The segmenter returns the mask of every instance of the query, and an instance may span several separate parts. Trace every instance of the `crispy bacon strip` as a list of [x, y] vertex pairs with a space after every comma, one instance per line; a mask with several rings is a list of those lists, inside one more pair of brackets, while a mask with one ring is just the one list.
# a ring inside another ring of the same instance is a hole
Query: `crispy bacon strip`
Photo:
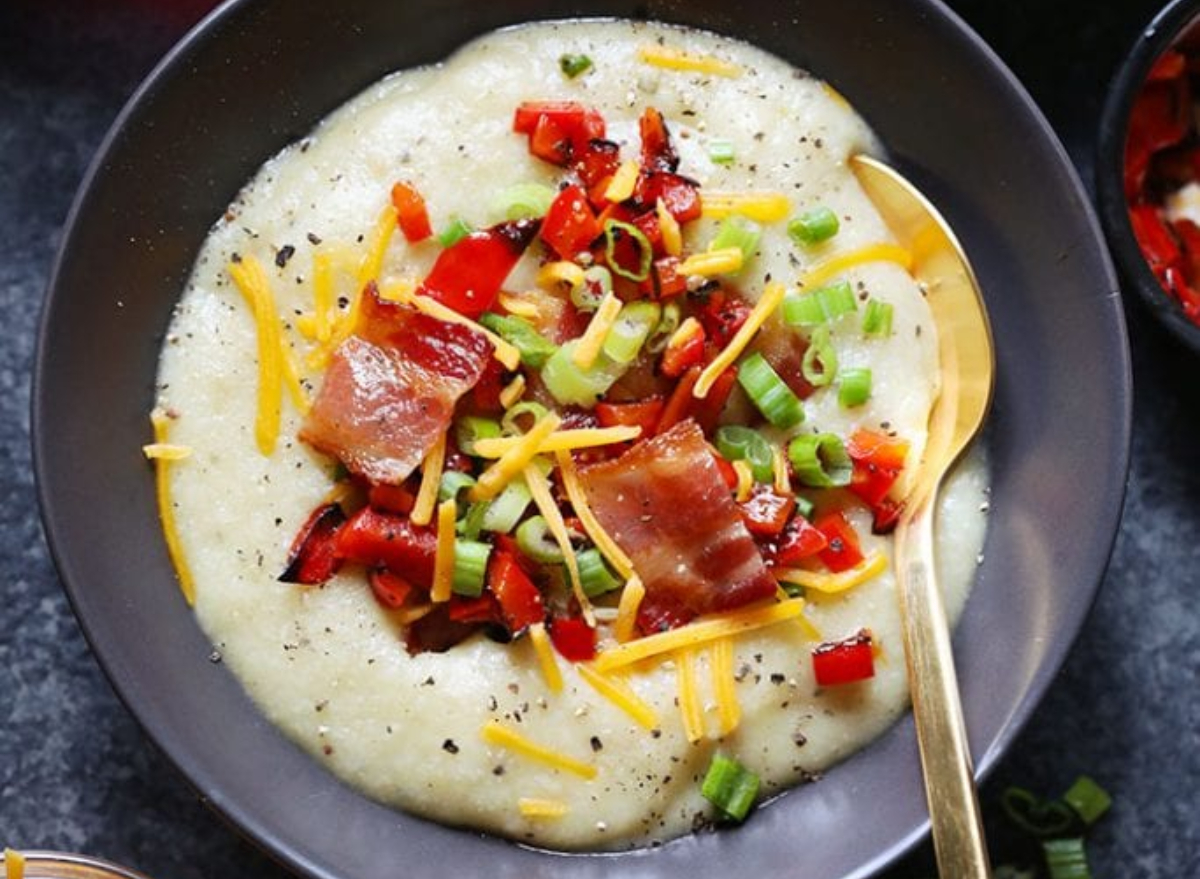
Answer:
[[699, 427], [689, 418], [654, 438], [640, 442], [618, 458], [582, 469], [579, 476], [595, 516], [631, 559], [647, 590], [637, 618], [644, 633], [678, 626], [699, 615], [725, 610], [774, 595], [777, 588], [734, 503]]

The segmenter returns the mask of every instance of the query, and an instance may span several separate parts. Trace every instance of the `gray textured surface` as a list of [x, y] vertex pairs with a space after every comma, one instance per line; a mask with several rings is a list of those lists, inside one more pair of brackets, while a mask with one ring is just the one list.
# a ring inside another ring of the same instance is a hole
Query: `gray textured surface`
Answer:
[[[5, 327], [0, 346], [0, 477], [5, 499], [0, 516], [0, 845], [85, 851], [129, 864], [161, 879], [284, 875], [206, 810], [176, 771], [158, 754], [114, 696], [89, 653], [59, 586], [38, 525], [28, 443], [29, 380], [37, 315], [62, 223], [87, 163], [125, 98], [183, 29], [203, 0], [155, 4], [146, 0], [79, 0], [43, 5], [21, 0], [0, 0], [0, 300]], [[1133, 465], [1124, 525], [1096, 607], [1059, 680], [983, 793], [998, 861], [1026, 856], [994, 812], [998, 792], [1010, 782], [1057, 794], [1080, 772], [1090, 773], [1114, 794], [1117, 806], [1094, 833], [1091, 845], [1096, 876], [1200, 876], [1200, 830], [1193, 813], [1200, 776], [1200, 617], [1195, 598], [1200, 581], [1200, 384], [1194, 377], [1197, 365], [1135, 310], [1130, 313], [1137, 392]], [[1078, 0], [997, 4], [962, 0], [954, 4], [1014, 68], [1048, 113], [1086, 179], [1091, 173], [1095, 114], [1117, 53], [1148, 17], [1153, 3], [1089, 5]], [[889, 874], [895, 878], [931, 874], [928, 850], [921, 850]]]

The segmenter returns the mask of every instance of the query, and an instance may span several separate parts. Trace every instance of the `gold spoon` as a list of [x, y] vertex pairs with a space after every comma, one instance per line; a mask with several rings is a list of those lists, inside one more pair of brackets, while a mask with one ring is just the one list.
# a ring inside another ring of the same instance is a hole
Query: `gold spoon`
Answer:
[[978, 283], [962, 248], [941, 215], [913, 185], [889, 166], [860, 154], [850, 160], [859, 181], [901, 244], [914, 254], [913, 275], [926, 292], [939, 336], [941, 388], [930, 415], [927, 445], [912, 482], [896, 532], [896, 571], [909, 682], [939, 872], [946, 879], [987, 879], [991, 875], [954, 666], [948, 625], [934, 565], [933, 527], [937, 496], [943, 478], [979, 430], [991, 400], [995, 364], [990, 330]]

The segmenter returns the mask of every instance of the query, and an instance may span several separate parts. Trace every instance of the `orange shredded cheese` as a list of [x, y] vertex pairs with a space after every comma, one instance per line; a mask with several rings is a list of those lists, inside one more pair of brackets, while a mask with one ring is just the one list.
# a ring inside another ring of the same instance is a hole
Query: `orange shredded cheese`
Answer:
[[749, 500], [753, 489], [754, 481], [753, 473], [749, 463], [743, 459], [738, 459], [731, 463], [737, 477], [737, 483], [735, 491], [735, 498], [740, 504]]
[[332, 259], [325, 250], [314, 251], [312, 262], [314, 306], [314, 336], [319, 343], [324, 344], [329, 341], [331, 334], [330, 312], [334, 304]]
[[596, 657], [594, 664], [598, 671], [606, 672], [684, 648], [698, 646], [723, 637], [732, 636], [759, 629], [801, 616], [804, 605], [803, 598], [791, 598], [785, 601], [754, 605], [708, 616], [678, 628], [637, 639], [605, 650]]
[[561, 417], [551, 411], [537, 421], [525, 435], [512, 438], [515, 440], [479, 477], [476, 484], [469, 489], [469, 496], [472, 501], [490, 500], [496, 496], [508, 483], [525, 469], [539, 452], [542, 442], [555, 431], [561, 422]]
[[553, 289], [563, 284], [572, 289], [580, 286], [584, 283], [585, 277], [584, 270], [574, 262], [564, 260], [549, 262], [540, 268], [536, 278], [537, 285], [545, 289]]
[[773, 470], [773, 488], [776, 493], [782, 495], [789, 495], [794, 493], [791, 485], [789, 465], [784, 445], [774, 445], [773, 450], [772, 466]]
[[653, 66], [674, 71], [703, 73], [732, 78], [740, 76], [743, 69], [736, 63], [710, 55], [697, 55], [681, 50], [655, 44], [648, 44], [638, 48], [638, 56], [641, 61]]
[[415, 525], [426, 526], [432, 521], [437, 500], [446, 453], [446, 437], [443, 432], [425, 457], [422, 466], [422, 477], [417, 496], [410, 514], [410, 519]]
[[738, 247], [730, 247], [693, 254], [679, 264], [677, 270], [681, 275], [709, 277], [716, 275], [735, 273], [741, 269], [744, 261], [743, 251]]
[[[641, 427], [634, 425], [626, 425], [607, 428], [582, 428], [553, 431], [538, 444], [536, 454], [566, 451], [583, 448], [588, 448], [627, 441], [637, 438], [641, 432]], [[499, 458], [514, 448], [520, 446], [528, 434], [520, 436], [478, 438], [473, 445], [473, 455], [483, 458]]]
[[831, 278], [853, 267], [874, 262], [892, 262], [898, 264], [907, 271], [911, 271], [913, 260], [912, 253], [898, 244], [883, 242], [870, 244], [846, 252], [835, 254], [820, 261], [805, 271], [800, 280], [800, 287], [805, 288], [819, 287]]
[[268, 457], [273, 453], [280, 429], [283, 359], [278, 319], [268, 278], [261, 264], [250, 255], [228, 265], [228, 273], [250, 306], [257, 329], [259, 370], [258, 405], [255, 428], [256, 443], [261, 454]]
[[713, 691], [716, 702], [720, 736], [727, 736], [738, 727], [741, 717], [741, 710], [735, 689], [733, 643], [731, 638], [726, 637], [713, 641], [709, 654]]
[[149, 460], [177, 461], [185, 459], [191, 455], [193, 450], [187, 446], [162, 442], [149, 443], [142, 447], [143, 455]]
[[486, 723], [481, 731], [484, 740], [491, 744], [503, 747], [529, 759], [569, 772], [588, 780], [595, 778], [597, 774], [596, 767], [539, 744], [493, 720]]
[[499, 400], [501, 404], [505, 409], [509, 409], [519, 401], [523, 395], [526, 389], [526, 380], [523, 373], [519, 373], [499, 392]]
[[651, 706], [639, 697], [622, 677], [602, 674], [586, 663], [578, 663], [575, 667], [581, 677], [598, 692], [645, 729], [653, 731], [659, 727], [657, 714]]
[[455, 498], [449, 498], [437, 507], [437, 535], [433, 584], [430, 591], [430, 599], [436, 603], [447, 602], [451, 597], [455, 559], [455, 545], [457, 510]]
[[563, 680], [544, 623], [539, 622], [532, 624], [529, 628], [529, 636], [537, 657], [542, 674], [548, 688], [552, 692], [560, 692], [563, 687]]
[[645, 587], [639, 576], [635, 574], [627, 580], [622, 592], [617, 611], [617, 617], [613, 626], [613, 634], [618, 643], [626, 643], [634, 638], [637, 616], [641, 602], [645, 595]]
[[716, 219], [720, 219], [735, 213], [743, 215], [750, 219], [766, 223], [783, 221], [791, 211], [791, 205], [786, 195], [778, 192], [724, 191], [709, 190], [702, 193], [702, 212], [704, 216]]
[[671, 256], [679, 256], [682, 252], [683, 246], [682, 233], [679, 223], [669, 211], [663, 199], [659, 198], [656, 202], [656, 216], [658, 220], [664, 251]]
[[778, 581], [796, 584], [815, 591], [827, 594], [835, 594], [844, 592], [868, 581], [887, 569], [887, 557], [880, 551], [874, 551], [855, 567], [838, 573], [833, 573], [787, 568], [775, 569], [773, 573]]
[[[586, 533], [607, 560], [622, 578], [628, 580], [635, 578], [632, 562], [627, 555], [604, 529], [591, 508], [581, 484], [572, 457], [567, 450], [560, 450], [555, 453], [565, 491]], [[622, 603], [625, 601], [623, 592]]]
[[[397, 226], [397, 213], [395, 207], [389, 202], [384, 207], [378, 216], [370, 238], [369, 245], [360, 262], [357, 273], [357, 285], [360, 292], [370, 281], [379, 279], [384, 258]], [[355, 321], [357, 320], [357, 305], [360, 300], [356, 299], [355, 306], [352, 310]]]
[[[506, 291], [500, 291], [497, 296], [497, 302], [505, 311], [512, 315], [527, 318], [536, 319], [540, 314], [540, 310], [535, 302], [519, 294]], [[582, 280], [582, 269], [579, 274]]]
[[430, 316], [446, 322], [463, 325], [485, 336], [493, 347], [493, 357], [509, 370], [516, 370], [520, 363], [520, 350], [480, 324], [427, 296], [402, 290], [398, 292], [399, 300]]
[[550, 819], [563, 817], [569, 812], [569, 807], [564, 801], [546, 798], [522, 797], [518, 801], [518, 810], [522, 817], [540, 819]]
[[705, 737], [706, 731], [704, 718], [697, 689], [695, 666], [695, 649], [685, 648], [674, 651], [672, 655], [676, 666], [679, 706], [684, 732], [689, 742], [695, 744]]
[[624, 201], [632, 196], [640, 171], [640, 163], [630, 158], [622, 163], [612, 177], [604, 193], [604, 197], [608, 202], [619, 203]]
[[751, 311], [746, 320], [726, 346], [702, 371], [693, 389], [693, 397], [703, 398], [720, 375], [736, 361], [761, 327], [782, 301], [786, 289], [781, 283], [772, 282], [767, 284], [760, 298]]
[[570, 540], [570, 536], [560, 510], [551, 493], [547, 478], [535, 464], [529, 462], [524, 469], [524, 476], [534, 502], [563, 553], [574, 595], [588, 624], [595, 628], [595, 619], [593, 609], [590, 601], [583, 590], [578, 567], [578, 560]]
[[604, 341], [620, 313], [622, 302], [611, 289], [603, 297], [583, 334], [578, 340], [572, 355], [572, 362], [581, 369], [589, 369], [595, 362], [600, 353]]
[[[175, 520], [173, 503], [170, 492], [169, 469], [170, 458], [160, 458], [155, 460], [155, 480], [157, 504], [169, 557], [177, 574], [181, 591], [188, 606], [193, 606], [195, 599], [195, 585], [192, 573], [184, 558]], [[171, 419], [161, 408], [155, 408], [150, 415], [156, 444], [167, 444]]]

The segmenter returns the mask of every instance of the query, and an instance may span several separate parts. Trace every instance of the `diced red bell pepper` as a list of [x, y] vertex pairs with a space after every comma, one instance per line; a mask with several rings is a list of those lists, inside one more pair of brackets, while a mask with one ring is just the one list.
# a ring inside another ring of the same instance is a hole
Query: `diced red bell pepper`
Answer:
[[816, 683], [820, 686], [835, 686], [865, 680], [874, 676], [874, 658], [872, 638], [868, 631], [863, 630], [852, 636], [840, 641], [823, 643], [812, 650], [813, 667]]
[[1180, 246], [1182, 254], [1182, 264], [1186, 275], [1190, 282], [1195, 283], [1200, 281], [1200, 226], [1185, 217], [1171, 222], [1171, 229]]
[[479, 379], [471, 390], [471, 399], [477, 412], [481, 414], [498, 414], [504, 411], [504, 407], [500, 397], [506, 383], [506, 371], [503, 365], [494, 358], [490, 358]]
[[781, 567], [792, 567], [815, 556], [828, 547], [829, 542], [824, 532], [818, 529], [804, 517], [796, 515], [788, 522], [770, 554], [772, 563]]
[[338, 532], [336, 540], [336, 553], [339, 558], [373, 567], [387, 567], [417, 586], [428, 589], [432, 581], [436, 548], [436, 534], [433, 529], [415, 525], [406, 517], [375, 510], [368, 506], [356, 512]]
[[730, 365], [714, 380], [705, 397], [691, 400], [689, 412], [706, 434], [710, 434], [716, 429], [721, 414], [737, 381], [738, 369], [737, 365]]
[[368, 575], [368, 580], [372, 591], [377, 600], [384, 606], [395, 610], [403, 606], [412, 592], [413, 588], [412, 584], [397, 574], [384, 568], [377, 568], [370, 571]]
[[1146, 173], [1154, 154], [1179, 143], [1186, 137], [1190, 121], [1190, 101], [1186, 78], [1149, 83], [1138, 93], [1130, 112], [1125, 159], [1125, 196], [1133, 202], [1142, 196]]
[[391, 191], [391, 201], [397, 212], [397, 223], [406, 239], [414, 243], [427, 239], [433, 234], [424, 198], [412, 183], [405, 181], [395, 183]]
[[592, 243], [603, 232], [592, 209], [586, 192], [579, 185], [571, 185], [560, 191], [550, 206], [540, 231], [540, 236], [561, 259], [572, 260], [581, 252], [587, 251]]
[[418, 293], [429, 296], [468, 317], [475, 318], [491, 307], [503, 283], [537, 233], [540, 221], [524, 219], [505, 223], [471, 233], [440, 253], [432, 269], [419, 288]]
[[605, 138], [605, 121], [599, 112], [580, 103], [567, 101], [533, 101], [520, 104], [514, 114], [513, 131], [530, 135], [530, 151], [539, 158], [561, 166], [567, 166], [574, 156], [584, 154], [590, 141]]
[[573, 662], [591, 661], [596, 656], [596, 632], [582, 617], [560, 617], [551, 620], [549, 632], [552, 642], [559, 653], [567, 660]]
[[641, 437], [649, 437], [654, 433], [665, 404], [662, 397], [656, 395], [639, 401], [620, 403], [601, 402], [596, 404], [594, 410], [601, 427], [634, 426], [641, 427]]
[[376, 509], [401, 515], [407, 515], [412, 509], [415, 503], [415, 496], [406, 485], [394, 485], [382, 483], [371, 483], [368, 493], [368, 504]]
[[545, 619], [545, 610], [541, 593], [521, 565], [513, 543], [514, 549], [505, 549], [498, 546], [493, 551], [488, 565], [487, 586], [498, 602], [501, 615], [510, 631], [515, 634], [525, 630], [529, 626]]
[[1132, 206], [1128, 212], [1133, 232], [1142, 253], [1151, 269], [1161, 280], [1166, 269], [1173, 266], [1179, 267], [1182, 256], [1179, 247], [1163, 219], [1157, 207], [1143, 204]]
[[606, 203], [605, 194], [613, 176], [620, 167], [620, 146], [611, 140], [594, 139], [589, 141], [582, 153], [576, 155], [574, 167], [593, 205], [600, 206]]
[[656, 428], [656, 433], [662, 434], [687, 417], [693, 402], [692, 392], [701, 372], [701, 367], [696, 365], [689, 368], [680, 378], [665, 405]]
[[674, 256], [665, 256], [653, 261], [649, 277], [639, 285], [639, 291], [645, 296], [658, 300], [664, 300], [683, 295], [687, 292], [687, 277], [678, 271], [681, 260]]
[[633, 199], [636, 204], [646, 209], [656, 208], [657, 202], [661, 199], [666, 210], [681, 224], [700, 218], [702, 211], [702, 202], [698, 184], [683, 176], [665, 172], [642, 174], [635, 188]]
[[678, 333], [671, 338], [661, 356], [660, 367], [662, 374], [672, 378], [678, 378], [690, 368], [703, 363], [706, 335], [702, 326], [697, 326], [696, 331], [682, 336]]
[[749, 303], [721, 288], [712, 292], [704, 306], [698, 313], [698, 317], [708, 336], [719, 347], [725, 347], [749, 317], [752, 307]]
[[1161, 82], [1175, 79], [1181, 76], [1186, 72], [1187, 66], [1186, 58], [1183, 53], [1169, 48], [1156, 59], [1147, 73], [1145, 81], [1148, 83], [1153, 82]]
[[783, 531], [796, 507], [796, 501], [793, 496], [776, 493], [772, 487], [761, 483], [756, 483], [752, 489], [750, 498], [739, 504], [739, 509], [745, 525], [752, 535], [769, 538], [776, 537]]
[[477, 597], [469, 597], [458, 595], [452, 595], [448, 604], [448, 614], [451, 621], [461, 623], [495, 623], [500, 621], [500, 612], [495, 598], [490, 594], [486, 592]]
[[873, 515], [872, 532], [877, 535], [886, 535], [895, 530], [905, 506], [904, 502], [897, 502], [889, 498], [884, 498], [880, 503], [873, 507]]
[[860, 428], [850, 438], [846, 446], [846, 451], [853, 462], [854, 468], [850, 489], [874, 509], [881, 504], [896, 481], [906, 462], [909, 446], [908, 442], [876, 431]]
[[282, 582], [315, 585], [326, 582], [336, 573], [341, 563], [336, 550], [339, 531], [344, 527], [347, 518], [338, 504], [326, 504], [315, 509], [298, 531], [290, 550], [286, 567], [278, 579]]
[[658, 110], [647, 106], [639, 120], [639, 133], [641, 141], [641, 165], [648, 172], [674, 172], [679, 165], [680, 157], [671, 142], [670, 135], [663, 116]]
[[721, 455], [713, 451], [713, 458], [723, 481], [731, 492], [735, 491], [739, 481], [737, 473], [732, 464]]
[[850, 569], [861, 563], [864, 557], [860, 549], [859, 538], [853, 526], [841, 511], [832, 511], [819, 516], [812, 524], [826, 537], [827, 547], [819, 553], [820, 561], [831, 571], [836, 573]]

